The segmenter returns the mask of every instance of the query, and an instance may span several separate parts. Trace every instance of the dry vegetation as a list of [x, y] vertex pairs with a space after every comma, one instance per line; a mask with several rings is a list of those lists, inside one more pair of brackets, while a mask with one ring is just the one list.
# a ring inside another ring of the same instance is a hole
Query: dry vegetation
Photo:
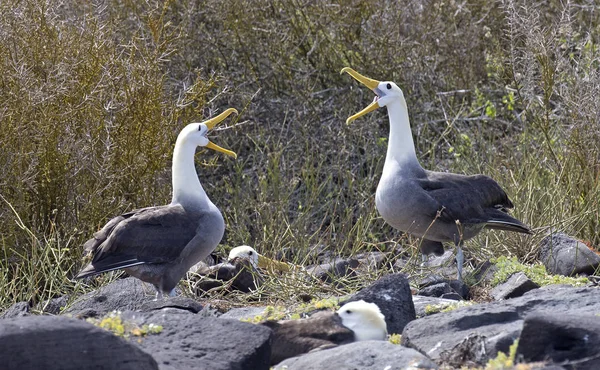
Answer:
[[167, 203], [170, 199], [170, 156], [179, 128], [229, 107], [240, 109], [239, 125], [213, 133], [214, 141], [239, 153], [237, 161], [202, 150], [197, 157], [201, 181], [226, 218], [227, 231], [219, 249], [248, 243], [268, 256], [285, 247], [303, 251], [320, 244], [345, 255], [371, 249], [385, 250], [403, 239], [376, 215], [373, 196], [385, 153], [388, 129], [384, 109], [347, 127], [344, 118], [364, 107], [373, 96], [338, 71], [348, 65], [373, 78], [395, 80], [406, 92], [420, 159], [426, 168], [464, 173], [484, 173], [497, 178], [517, 205], [515, 214], [537, 230], [533, 238], [501, 233], [486, 233], [468, 244], [469, 254], [479, 259], [502, 255], [533, 261], [538, 240], [552, 227], [600, 246], [600, 94], [599, 56], [600, 8], [592, 2], [524, 1], [398, 1], [222, 0], [69, 2], [61, 0], [7, 0], [0, 2], [0, 172], [0, 291], [0, 309], [20, 300], [35, 302], [80, 288], [69, 280], [80, 264], [81, 244], [112, 215], [142, 206]]

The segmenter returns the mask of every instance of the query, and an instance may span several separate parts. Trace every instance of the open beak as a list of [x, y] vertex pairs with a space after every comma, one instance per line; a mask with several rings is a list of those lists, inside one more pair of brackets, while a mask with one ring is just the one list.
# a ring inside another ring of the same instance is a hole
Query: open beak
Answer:
[[[377, 94], [376, 90], [380, 82], [376, 80], [366, 77], [360, 74], [351, 68], [350, 67], [346, 67], [341, 70], [341, 74], [345, 72], [349, 74], [355, 79], [372, 90]], [[360, 117], [379, 108], [377, 97], [371, 104], [361, 111], [349, 117], [346, 121], [347, 124]]]
[[[221, 122], [226, 118], [233, 113], [238, 114], [237, 110], [233, 108], [229, 108], [217, 116], [206, 121], [204, 123], [210, 131], [211, 129]], [[227, 149], [221, 147], [209, 141], [206, 147], [226, 154], [235, 158], [237, 158], [237, 154], [234, 152]]]

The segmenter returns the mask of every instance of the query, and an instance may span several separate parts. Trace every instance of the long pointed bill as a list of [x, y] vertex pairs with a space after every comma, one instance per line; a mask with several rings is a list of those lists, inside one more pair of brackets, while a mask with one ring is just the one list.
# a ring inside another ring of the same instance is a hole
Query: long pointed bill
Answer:
[[[217, 116], [206, 121], [204, 123], [209, 130], [214, 128], [214, 127], [225, 119], [233, 113], [238, 114], [237, 110], [233, 108], [229, 108]], [[210, 148], [210, 149], [224, 153], [237, 159], [237, 154], [234, 152], [221, 147], [209, 141], [205, 148]]]
[[204, 123], [210, 131], [210, 129], [211, 129], [226, 118], [233, 113], [238, 114], [237, 110], [233, 108], [229, 108], [217, 116], [206, 121]]
[[[378, 86], [380, 82], [378, 81], [364, 76], [349, 67], [346, 67], [341, 70], [340, 74], [345, 72], [351, 75], [355, 79], [372, 90], [375, 90]], [[348, 118], [346, 121], [347, 124], [360, 117], [380, 107], [377, 101], [375, 101], [358, 113], [355, 114]]]
[[237, 158], [237, 154], [234, 152], [221, 147], [209, 141], [209, 143], [204, 147], [217, 151], [221, 152], [233, 157], [234, 159]]
[[362, 116], [379, 108], [378, 102], [376, 101], [375, 101], [361, 111], [351, 116], [352, 117], [347, 118], [346, 123], [349, 124], [356, 119]]
[[259, 254], [258, 259], [258, 267], [267, 270], [272, 271], [276, 271], [285, 272], [290, 271], [290, 267], [287, 263], [270, 259]]

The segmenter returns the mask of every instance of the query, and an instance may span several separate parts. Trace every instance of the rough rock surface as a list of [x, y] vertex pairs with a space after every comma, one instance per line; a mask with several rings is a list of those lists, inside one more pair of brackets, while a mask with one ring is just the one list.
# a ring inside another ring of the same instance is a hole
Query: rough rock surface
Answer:
[[569, 365], [579, 370], [589, 370], [598, 369], [600, 362], [600, 318], [595, 315], [562, 315], [551, 313], [529, 315], [525, 318], [517, 351], [528, 362], [549, 360], [562, 365]]
[[500, 284], [493, 288], [490, 294], [496, 300], [501, 300], [518, 297], [529, 291], [540, 287], [534, 282], [530, 279], [522, 272], [518, 272], [511, 275], [504, 283]]
[[341, 344], [353, 342], [355, 337], [354, 332], [350, 329], [342, 325], [342, 321], [339, 315], [330, 311], [321, 311], [313, 315], [309, 318], [298, 320], [281, 320], [279, 321], [271, 320], [261, 323], [273, 330], [273, 338], [271, 350], [271, 365], [275, 365], [286, 359], [293, 357], [302, 355], [314, 350], [319, 349], [330, 348]]
[[[524, 317], [535, 312], [553, 312], [560, 315], [573, 316], [588, 314], [595, 315], [600, 308], [600, 290], [595, 288], [555, 287], [533, 290], [520, 297], [508, 300], [459, 308], [453, 311], [428, 316], [409, 322], [402, 334], [402, 343], [427, 355], [436, 362], [442, 362], [457, 358], [483, 365], [488, 359], [496, 356], [498, 351], [507, 352], [509, 347], [521, 332]], [[473, 336], [479, 336], [483, 340], [473, 340]], [[468, 345], [471, 341], [474, 345]]]
[[162, 325], [163, 329], [160, 333], [147, 336], [135, 344], [154, 357], [162, 370], [210, 369], [215, 370], [269, 369], [271, 330], [266, 327], [229, 319], [212, 318], [205, 318], [184, 310], [160, 310], [151, 312], [126, 312], [122, 314], [124, 319], [133, 321], [139, 325], [150, 324]]
[[239, 320], [247, 319], [251, 319], [264, 313], [267, 307], [265, 306], [248, 306], [250, 307], [233, 308], [220, 316], [220, 318], [234, 319]]
[[566, 276], [573, 276], [580, 273], [593, 274], [595, 270], [600, 264], [600, 256], [589, 249], [585, 244], [562, 233], [557, 233], [546, 236], [541, 242], [539, 259], [544, 263], [548, 272], [554, 274], [558, 274]]
[[419, 290], [418, 295], [432, 297], [439, 297], [443, 295], [444, 294], [453, 292], [453, 290], [447, 282], [439, 282], [441, 283], [434, 284], [423, 288]]
[[341, 259], [334, 259], [330, 262], [305, 268], [307, 273], [325, 282], [330, 283], [341, 277], [352, 276], [356, 276], [354, 269], [359, 266], [359, 261], [353, 258], [347, 259]]
[[63, 308], [67, 306], [69, 300], [69, 296], [65, 295], [64, 296], [53, 298], [46, 301], [40, 303], [36, 305], [35, 309], [46, 314], [56, 315], [60, 314]]
[[388, 334], [401, 333], [407, 323], [415, 319], [416, 315], [411, 292], [408, 280], [404, 274], [391, 274], [383, 277], [364, 289], [350, 297], [346, 302], [340, 302], [340, 306], [348, 302], [362, 300], [377, 304], [382, 313], [385, 317]]
[[415, 310], [417, 317], [423, 317], [428, 315], [427, 311], [427, 307], [433, 308], [434, 306], [440, 310], [448, 306], [457, 304], [456, 300], [445, 299], [436, 297], [431, 297], [416, 295], [412, 297]]
[[412, 368], [415, 369], [435, 369], [438, 367], [426, 357], [414, 350], [387, 342], [381, 341], [362, 341], [339, 346], [334, 348], [320, 351], [315, 351], [305, 355], [288, 359], [275, 366], [274, 370], [321, 370], [325, 369], [348, 370], [396, 370]]
[[133, 277], [129, 277], [124, 279], [120, 279], [97, 290], [85, 294], [80, 297], [68, 308], [63, 312], [80, 318], [95, 317], [99, 317], [109, 312], [116, 310], [133, 310], [140, 309], [144, 303], [155, 298], [155, 288], [150, 284], [145, 283]]
[[3, 355], [2, 368], [8, 370], [39, 369], [52, 370], [107, 369], [158, 369], [158, 365], [152, 357], [127, 341], [82, 320], [56, 316], [32, 316], [0, 321], [0, 353], [9, 355]]
[[5, 319], [19, 317], [29, 316], [30, 314], [31, 306], [26, 302], [17, 302], [8, 308], [0, 315], [0, 319]]
[[200, 312], [203, 308], [201, 303], [193, 299], [186, 297], [180, 296], [172, 297], [164, 298], [160, 300], [151, 300], [143, 302], [140, 308], [141, 311], [149, 311], [158, 310], [166, 308], [171, 308], [188, 311], [192, 313], [196, 313]]

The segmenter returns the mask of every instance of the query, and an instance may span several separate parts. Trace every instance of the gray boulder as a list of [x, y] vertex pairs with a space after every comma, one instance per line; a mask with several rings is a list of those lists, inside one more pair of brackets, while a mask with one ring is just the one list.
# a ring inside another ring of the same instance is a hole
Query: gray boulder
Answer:
[[197, 314], [193, 314], [188, 311], [171, 309], [148, 312], [126, 312], [122, 314], [123, 319], [133, 321], [139, 326], [152, 324], [161, 325], [163, 329], [160, 333], [147, 336], [134, 343], [155, 358], [162, 370], [210, 369], [215, 370], [269, 369], [271, 332], [268, 327], [241, 322], [237, 320], [214, 318], [204, 318]]
[[377, 304], [382, 313], [385, 317], [388, 334], [401, 333], [407, 323], [415, 319], [416, 315], [411, 292], [407, 277], [403, 274], [391, 274], [383, 277], [364, 289], [353, 295], [346, 301], [340, 302], [340, 306], [349, 302], [361, 300]]
[[412, 298], [415, 309], [416, 315], [418, 318], [430, 315], [435, 311], [436, 313], [449, 306], [458, 304], [456, 300], [445, 299], [436, 297], [430, 297], [418, 295], [414, 295]]
[[554, 274], [558, 274], [566, 276], [572, 276], [583, 273], [588, 274], [593, 274], [600, 264], [600, 256], [588, 248], [585, 244], [562, 233], [557, 233], [546, 236], [541, 242], [539, 259], [543, 262], [548, 272]]
[[36, 305], [35, 310], [36, 310], [45, 314], [56, 315], [60, 314], [64, 308], [68, 305], [69, 300], [69, 296], [65, 295], [58, 297], [54, 298], [41, 302]]
[[505, 282], [498, 285], [492, 289], [491, 293], [492, 297], [496, 300], [501, 300], [518, 297], [529, 291], [540, 287], [534, 282], [530, 279], [522, 272], [518, 272], [511, 275]]
[[403, 369], [435, 369], [438, 367], [426, 357], [420, 353], [414, 350], [387, 342], [381, 341], [362, 341], [339, 346], [335, 348], [312, 352], [299, 357], [290, 358], [282, 362], [273, 368], [277, 370], [327, 370], [331, 369], [342, 370], [380, 370], [384, 369], [388, 370]]
[[0, 353], [4, 354], [2, 362], [2, 368], [8, 370], [44, 369], [49, 370], [109, 369], [159, 369], [156, 361], [149, 355], [127, 341], [84, 321], [58, 316], [32, 316], [8, 320], [0, 320]]
[[329, 262], [318, 265], [310, 266], [305, 269], [307, 273], [325, 282], [330, 283], [334, 282], [337, 278], [351, 276], [356, 276], [354, 269], [358, 267], [359, 263], [357, 259], [351, 258], [347, 259], [335, 258]]
[[600, 362], [600, 319], [595, 315], [562, 315], [551, 313], [540, 313], [530, 315], [525, 318], [517, 351], [527, 362], [550, 360], [561, 365], [580, 370], [590, 370], [597, 369]]
[[28, 302], [17, 302], [8, 308], [0, 315], [0, 319], [4, 319], [29, 316], [30, 315], [31, 307]]
[[160, 310], [166, 308], [170, 308], [188, 311], [192, 313], [197, 313], [203, 310], [203, 306], [199, 302], [191, 298], [180, 296], [170, 297], [159, 300], [151, 300], [143, 302], [140, 308], [141, 311], [149, 311]]
[[258, 316], [263, 315], [267, 307], [265, 306], [249, 306], [247, 307], [233, 308], [220, 316], [220, 318], [234, 319], [239, 320], [243, 320], [252, 319]]
[[133, 277], [120, 279], [97, 290], [87, 293], [76, 299], [74, 303], [62, 312], [79, 318], [100, 317], [115, 310], [125, 311], [126, 310], [136, 310], [141, 308], [145, 302], [153, 300], [155, 296], [155, 289], [151, 284], [145, 283]]
[[[600, 290], [593, 288], [558, 287], [533, 290], [520, 297], [507, 300], [459, 308], [453, 311], [441, 313], [420, 318], [409, 323], [402, 333], [402, 344], [427, 354], [432, 360], [440, 363], [449, 362], [451, 366], [458, 366], [462, 364], [450, 361], [459, 357], [463, 361], [472, 361], [480, 366], [485, 364], [489, 358], [495, 357], [499, 351], [507, 353], [510, 345], [519, 337], [525, 316], [537, 312], [551, 312], [569, 317], [588, 314], [595, 315], [600, 309]], [[482, 337], [477, 340], [473, 336]]]
[[439, 297], [443, 295], [444, 294], [453, 292], [453, 290], [447, 282], [439, 282], [441, 283], [434, 284], [423, 288], [419, 290], [418, 295], [424, 296], [435, 297]]

